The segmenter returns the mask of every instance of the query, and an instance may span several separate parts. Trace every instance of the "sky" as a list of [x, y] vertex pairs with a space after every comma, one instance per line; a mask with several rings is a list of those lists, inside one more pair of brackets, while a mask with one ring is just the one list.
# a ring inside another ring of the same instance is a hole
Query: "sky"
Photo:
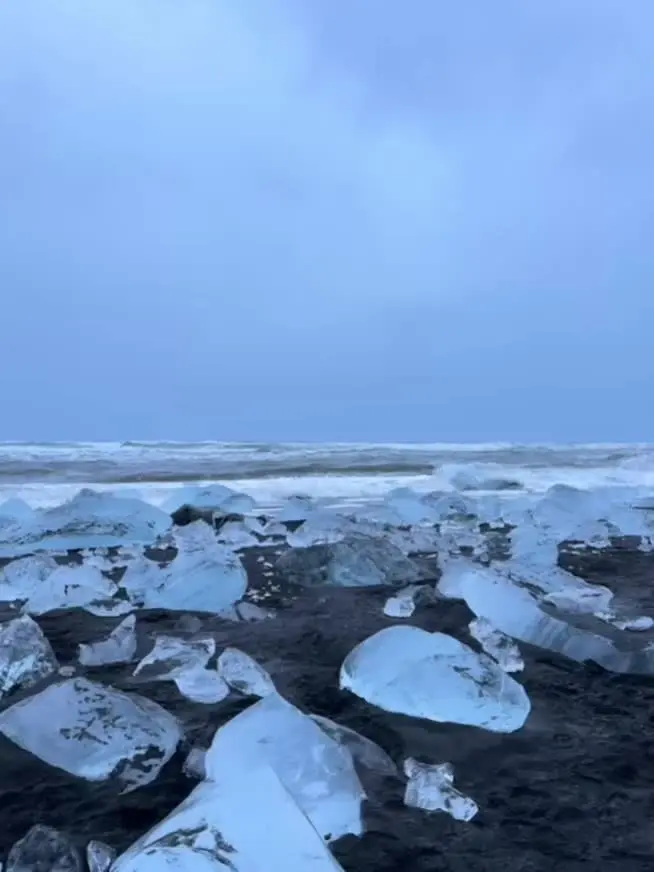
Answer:
[[293, 441], [654, 441], [654, 4], [649, 0], [405, 0], [404, 4], [359, 0], [6, 0], [0, 4], [0, 439], [34, 441], [143, 439]]

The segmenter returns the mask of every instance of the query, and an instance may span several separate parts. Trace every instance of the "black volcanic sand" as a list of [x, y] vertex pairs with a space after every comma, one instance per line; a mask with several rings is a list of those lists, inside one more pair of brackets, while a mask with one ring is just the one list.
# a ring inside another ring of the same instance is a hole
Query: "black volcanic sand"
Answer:
[[[654, 856], [654, 678], [617, 676], [522, 644], [527, 669], [518, 678], [525, 685], [534, 708], [524, 728], [513, 735], [497, 735], [472, 728], [436, 724], [381, 712], [338, 688], [338, 669], [352, 646], [393, 621], [381, 613], [388, 589], [331, 589], [286, 591], [279, 578], [264, 577], [258, 550], [245, 554], [255, 602], [281, 607], [275, 619], [238, 624], [200, 615], [203, 632], [213, 632], [219, 646], [233, 645], [252, 655], [271, 673], [280, 692], [304, 710], [325, 715], [377, 741], [400, 765], [407, 755], [431, 762], [453, 761], [456, 786], [478, 802], [480, 813], [469, 824], [403, 807], [403, 782], [361, 772], [370, 797], [365, 809], [367, 833], [362, 839], [347, 837], [332, 847], [345, 872], [511, 872], [652, 871]], [[186, 726], [187, 742], [152, 785], [121, 797], [112, 785], [85, 783], [47, 766], [0, 737], [0, 858], [36, 822], [68, 831], [83, 847], [90, 838], [102, 839], [120, 852], [168, 813], [190, 792], [195, 782], [182, 774], [182, 761], [191, 745], [208, 745], [216, 728], [253, 702], [236, 696], [211, 707], [185, 701], [171, 682], [147, 683], [130, 677], [131, 668], [120, 666], [85, 670], [91, 678], [146, 695], [173, 711]], [[617, 551], [607, 556], [566, 557], [563, 562], [591, 581], [606, 584], [618, 593], [653, 607], [654, 560], [650, 556]], [[75, 664], [78, 643], [99, 640], [121, 619], [102, 619], [76, 611], [53, 613], [38, 619], [62, 664]], [[437, 601], [420, 606], [408, 622], [428, 630], [449, 632], [465, 640], [470, 613], [462, 603]], [[148, 650], [150, 634], [161, 632], [189, 633], [188, 620], [178, 613], [139, 612], [140, 654]]]

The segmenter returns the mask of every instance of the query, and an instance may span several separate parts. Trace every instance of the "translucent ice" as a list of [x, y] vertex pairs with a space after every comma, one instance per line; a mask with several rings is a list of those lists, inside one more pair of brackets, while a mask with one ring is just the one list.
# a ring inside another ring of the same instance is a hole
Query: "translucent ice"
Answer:
[[416, 586], [410, 586], [398, 592], [395, 596], [387, 598], [383, 608], [383, 612], [387, 617], [404, 618], [411, 617], [415, 610], [415, 597], [417, 590]]
[[361, 836], [363, 830], [360, 805], [365, 795], [356, 773], [350, 752], [320, 729], [313, 720], [275, 693], [262, 699], [225, 724], [217, 731], [205, 759], [207, 778], [218, 779], [230, 768], [240, 772], [257, 763], [270, 765], [292, 797], [321, 835], [330, 841], [348, 833]]
[[0, 556], [18, 556], [38, 550], [63, 551], [90, 548], [119, 546], [125, 544], [150, 544], [170, 527], [171, 521], [169, 515], [152, 505], [132, 497], [84, 489], [64, 504], [34, 512], [32, 516], [17, 519], [13, 525], [3, 528], [0, 534]]
[[315, 503], [311, 497], [307, 495], [293, 495], [286, 500], [276, 514], [278, 521], [304, 521], [316, 510]]
[[340, 685], [372, 704], [389, 711], [440, 722], [457, 723], [481, 727], [494, 732], [512, 732], [522, 727], [530, 711], [530, 703], [525, 690], [486, 655], [477, 653], [448, 635], [428, 632], [412, 626], [397, 625], [383, 629], [356, 646], [346, 658], [340, 671]]
[[79, 649], [79, 662], [85, 666], [96, 666], [130, 662], [134, 656], [137, 647], [136, 628], [136, 616], [131, 614], [115, 627], [106, 639], [86, 644], [80, 644]]
[[176, 489], [173, 493], [162, 505], [162, 509], [171, 514], [184, 505], [191, 506], [197, 509], [218, 510], [234, 497], [239, 496], [237, 492], [226, 486], [217, 483], [205, 486], [186, 486]]
[[29, 614], [40, 615], [54, 610], [79, 607], [84, 607], [96, 601], [110, 600], [117, 590], [117, 585], [96, 568], [82, 565], [61, 565], [48, 575], [30, 594], [22, 609]]
[[57, 562], [50, 556], [43, 554], [39, 554], [15, 560], [6, 565], [0, 572], [0, 601], [9, 602], [26, 601], [37, 592], [41, 585], [58, 567]]
[[81, 856], [71, 839], [54, 828], [38, 824], [33, 826], [23, 838], [14, 844], [10, 851], [7, 859], [6, 872], [55, 872], [82, 872], [83, 864]]
[[403, 765], [408, 781], [405, 791], [404, 802], [406, 806], [431, 811], [444, 811], [456, 820], [469, 821], [478, 813], [478, 806], [474, 801], [457, 790], [453, 785], [453, 769], [450, 763], [430, 765], [419, 762], [412, 758], [408, 758]]
[[230, 687], [246, 695], [264, 697], [275, 692], [275, 686], [269, 674], [251, 657], [241, 650], [234, 648], [226, 648], [219, 657], [217, 665], [218, 673]]
[[322, 716], [312, 714], [308, 716], [320, 727], [320, 729], [337, 742], [347, 748], [356, 762], [369, 769], [391, 776], [397, 775], [397, 766], [382, 748], [368, 738], [353, 730]]
[[212, 781], [203, 781], [171, 814], [120, 856], [111, 872], [217, 872], [228, 869], [234, 872], [344, 872], [270, 765], [229, 766]]
[[495, 629], [490, 622], [483, 618], [477, 618], [469, 623], [469, 631], [472, 637], [479, 643], [483, 650], [499, 664], [504, 671], [508, 673], [524, 670], [524, 662], [517, 645], [510, 637]]
[[102, 781], [115, 775], [125, 792], [151, 782], [175, 751], [181, 736], [181, 731], [176, 719], [160, 706], [150, 700], [77, 677], [53, 684], [37, 694], [19, 702], [0, 714], [0, 732], [20, 747], [52, 766], [89, 781]]
[[87, 845], [86, 852], [87, 864], [90, 872], [108, 872], [112, 864], [116, 857], [116, 853], [114, 849], [105, 843], [98, 840], [91, 840]]
[[424, 579], [424, 572], [396, 546], [385, 538], [356, 535], [347, 537], [335, 543], [291, 549], [281, 556], [275, 566], [289, 581], [307, 586], [328, 585], [351, 587], [410, 584]]
[[156, 637], [153, 648], [138, 664], [133, 672], [134, 676], [144, 673], [143, 677], [152, 680], [167, 680], [174, 679], [186, 672], [204, 668], [215, 652], [215, 640], [209, 636], [192, 639], [187, 639], [161, 634]]
[[195, 668], [183, 672], [174, 679], [176, 685], [181, 694], [193, 702], [204, 704], [215, 704], [226, 698], [231, 693], [228, 685], [215, 669], [203, 668]]
[[189, 752], [183, 764], [183, 772], [188, 778], [204, 779], [206, 774], [205, 763], [206, 749], [198, 747], [193, 747]]
[[26, 615], [0, 624], [0, 698], [14, 689], [30, 687], [54, 673], [59, 667], [50, 643], [44, 635], [37, 623]]
[[178, 550], [176, 557], [163, 569], [150, 561], [138, 560], [128, 567], [120, 583], [131, 600], [149, 608], [206, 612], [218, 614], [242, 598], [247, 588], [247, 573], [238, 555], [225, 546], [218, 543], [212, 528], [201, 520], [175, 531], [175, 540]]

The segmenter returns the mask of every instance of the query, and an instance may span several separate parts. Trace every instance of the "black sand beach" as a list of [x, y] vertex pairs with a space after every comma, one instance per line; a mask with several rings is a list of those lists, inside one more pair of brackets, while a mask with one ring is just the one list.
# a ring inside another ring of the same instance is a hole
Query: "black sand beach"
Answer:
[[[651, 870], [654, 839], [654, 679], [616, 675], [521, 644], [526, 667], [520, 678], [534, 707], [525, 727], [514, 734], [501, 735], [466, 727], [437, 724], [382, 712], [338, 687], [338, 668], [351, 647], [393, 621], [381, 613], [388, 589], [292, 589], [276, 574], [266, 576], [261, 556], [275, 557], [271, 549], [250, 549], [242, 555], [249, 573], [251, 601], [277, 609], [276, 618], [239, 624], [199, 615], [196, 623], [180, 613], [139, 612], [140, 653], [147, 651], [149, 633], [191, 634], [199, 629], [214, 635], [218, 646], [235, 645], [254, 657], [270, 672], [280, 692], [302, 709], [331, 718], [375, 740], [399, 765], [407, 757], [455, 764], [456, 785], [479, 804], [479, 814], [468, 823], [403, 807], [401, 781], [361, 772], [370, 799], [365, 808], [367, 831], [363, 838], [346, 837], [334, 845], [334, 853], [346, 872], [573, 872], [590, 869], [612, 872]], [[96, 618], [80, 611], [51, 613], [37, 619], [63, 665], [74, 665], [91, 678], [153, 698], [179, 717], [187, 730], [187, 740], [154, 783], [122, 797], [109, 785], [87, 783], [51, 768], [0, 737], [0, 858], [35, 823], [48, 824], [68, 833], [83, 848], [90, 838], [101, 839], [120, 852], [174, 808], [190, 791], [195, 783], [181, 771], [186, 752], [194, 745], [206, 746], [217, 728], [252, 701], [233, 698], [211, 706], [191, 704], [170, 682], [142, 682], [125, 666], [82, 669], [77, 663], [77, 644], [101, 639], [120, 619]], [[582, 576], [653, 604], [654, 561], [650, 555], [617, 550], [602, 556], [563, 555], [562, 562]], [[447, 600], [421, 604], [408, 623], [462, 637], [472, 616], [465, 605]]]

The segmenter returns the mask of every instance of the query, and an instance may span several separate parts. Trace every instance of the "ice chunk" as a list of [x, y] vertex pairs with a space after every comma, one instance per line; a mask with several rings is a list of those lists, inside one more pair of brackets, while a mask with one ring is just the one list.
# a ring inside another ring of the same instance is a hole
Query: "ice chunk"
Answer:
[[619, 618], [615, 617], [611, 622], [617, 629], [635, 632], [642, 632], [650, 630], [654, 627], [654, 619], [648, 616], [638, 616], [633, 618]]
[[91, 603], [88, 603], [82, 606], [85, 611], [99, 617], [117, 617], [128, 614], [134, 611], [134, 605], [127, 600], [120, 598], [114, 599], [96, 600]]
[[165, 680], [174, 679], [186, 672], [204, 668], [215, 652], [215, 640], [209, 636], [201, 637], [194, 639], [187, 639], [161, 634], [156, 637], [153, 648], [138, 664], [133, 672], [135, 676], [145, 671], [144, 677], [151, 680]]
[[131, 614], [115, 627], [106, 639], [88, 644], [80, 644], [79, 649], [79, 662], [85, 666], [96, 666], [128, 662], [132, 660], [137, 649], [136, 626], [136, 616]]
[[37, 694], [19, 702], [0, 714], [0, 732], [20, 747], [52, 766], [89, 781], [102, 781], [115, 775], [126, 792], [151, 782], [173, 754], [181, 737], [180, 727], [175, 718], [156, 703], [134, 694], [128, 694], [81, 677], [77, 677], [53, 684]]
[[97, 840], [91, 840], [87, 845], [86, 852], [87, 864], [90, 872], [108, 872], [116, 857], [116, 851], [104, 842]]
[[305, 548], [320, 544], [330, 544], [338, 542], [348, 535], [356, 535], [362, 527], [354, 519], [332, 509], [317, 509], [308, 516], [298, 529], [287, 534], [287, 543], [293, 548]]
[[258, 531], [252, 528], [252, 525], [247, 523], [249, 519], [229, 521], [222, 525], [219, 530], [217, 536], [217, 540], [233, 549], [242, 549], [254, 547], [260, 544], [260, 540], [256, 534]]
[[225, 724], [217, 731], [205, 759], [207, 778], [218, 780], [229, 768], [241, 773], [255, 763], [270, 764], [290, 794], [324, 839], [336, 839], [348, 833], [361, 836], [363, 829], [360, 806], [365, 794], [356, 773], [350, 752], [320, 729], [313, 720], [276, 694], [270, 694]]
[[193, 702], [204, 704], [215, 704], [226, 698], [230, 692], [229, 686], [215, 669], [195, 668], [183, 672], [174, 679], [176, 685], [181, 694]]
[[171, 514], [183, 506], [191, 506], [197, 509], [216, 510], [220, 509], [231, 499], [239, 494], [231, 488], [215, 483], [207, 486], [185, 486], [176, 489], [162, 505], [163, 510]]
[[356, 762], [365, 767], [391, 777], [397, 774], [397, 766], [382, 748], [368, 738], [353, 730], [322, 716], [312, 714], [308, 716], [331, 738], [348, 749]]
[[458, 571], [458, 587], [468, 606], [474, 614], [489, 621], [494, 627], [518, 640], [561, 654], [579, 662], [592, 660], [610, 671], [623, 673], [654, 674], [654, 651], [648, 650], [646, 646], [638, 650], [620, 650], [607, 638], [580, 628], [552, 616], [541, 608], [536, 598], [528, 591], [494, 569], [471, 566], [467, 571]]
[[448, 763], [433, 765], [421, 763], [409, 757], [404, 764], [404, 770], [408, 779], [404, 799], [405, 806], [431, 811], [444, 811], [456, 820], [469, 821], [478, 813], [478, 806], [474, 801], [457, 790], [453, 785], [454, 776], [452, 766]]
[[98, 569], [82, 565], [61, 565], [48, 575], [32, 592], [23, 606], [23, 610], [29, 614], [40, 615], [58, 609], [84, 607], [93, 602], [110, 599], [117, 590], [117, 586]]
[[411, 617], [415, 610], [415, 596], [418, 589], [414, 586], [410, 586], [398, 592], [395, 596], [387, 598], [383, 608], [383, 612], [387, 617], [404, 618]]
[[307, 586], [330, 585], [352, 587], [407, 584], [424, 580], [424, 572], [394, 544], [383, 538], [356, 535], [348, 537], [338, 542], [301, 548], [293, 548], [281, 556], [276, 564], [276, 568], [290, 582]]
[[0, 556], [18, 556], [38, 550], [63, 551], [89, 548], [110, 547], [125, 544], [150, 544], [172, 525], [169, 515], [152, 505], [132, 497], [85, 489], [62, 505], [37, 511], [31, 517], [16, 519], [14, 524], [0, 530]]
[[512, 732], [522, 727], [530, 711], [530, 703], [524, 688], [502, 670], [486, 655], [477, 653], [450, 636], [440, 633], [430, 633], [412, 626], [398, 625], [383, 629], [356, 646], [345, 659], [340, 672], [340, 686], [384, 710], [440, 722], [457, 723], [481, 727], [494, 732]]
[[120, 583], [131, 600], [149, 608], [220, 613], [242, 598], [247, 588], [247, 573], [238, 555], [228, 548], [218, 543], [212, 529], [201, 520], [175, 531], [175, 537], [178, 553], [168, 566], [161, 568], [150, 561], [138, 560], [128, 567]]
[[235, 605], [236, 611], [240, 619], [244, 621], [257, 621], [275, 618], [276, 614], [273, 610], [265, 609], [255, 604], [245, 601]]
[[6, 872], [82, 872], [83, 866], [81, 855], [70, 838], [57, 830], [47, 826], [39, 824], [33, 826], [23, 838], [14, 844], [9, 853], [7, 860]]
[[0, 698], [14, 689], [30, 687], [57, 671], [58, 665], [55, 655], [49, 642], [36, 622], [28, 616], [23, 616], [0, 624]]
[[269, 765], [229, 767], [213, 781], [201, 782], [181, 805], [119, 857], [111, 872], [161, 872], [166, 869], [177, 872], [217, 872], [228, 869], [233, 872], [343, 872], [342, 868], [333, 857], [321, 838], [294, 801]]
[[7, 602], [25, 601], [38, 590], [40, 586], [58, 567], [57, 562], [49, 555], [39, 554], [18, 559], [8, 563], [0, 573], [0, 601]]
[[246, 695], [264, 697], [275, 692], [275, 686], [270, 676], [265, 669], [258, 664], [254, 659], [241, 650], [227, 647], [219, 656], [217, 665], [218, 673], [230, 687]]
[[206, 749], [195, 747], [189, 751], [183, 765], [183, 772], [188, 778], [204, 779], [206, 774], [205, 765]]
[[483, 650], [499, 664], [504, 671], [508, 673], [524, 670], [524, 662], [517, 645], [510, 637], [495, 629], [490, 622], [483, 618], [477, 618], [469, 623], [469, 631], [472, 637], [479, 643]]

